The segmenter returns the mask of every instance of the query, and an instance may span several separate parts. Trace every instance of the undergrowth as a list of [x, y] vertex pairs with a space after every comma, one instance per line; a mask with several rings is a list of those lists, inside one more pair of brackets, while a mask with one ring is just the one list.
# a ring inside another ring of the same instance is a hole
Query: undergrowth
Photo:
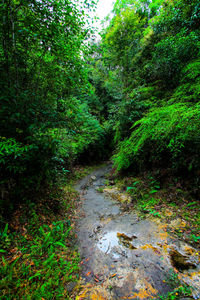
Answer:
[[67, 183], [62, 181], [62, 186], [52, 187], [45, 191], [46, 197], [43, 196], [35, 202], [31, 201], [19, 207], [15, 212], [10, 222], [2, 226], [0, 234], [0, 299], [70, 299], [70, 293], [78, 280], [79, 276], [79, 255], [74, 245], [73, 220], [73, 212], [77, 204], [77, 193], [73, 190], [72, 185], [77, 179], [87, 174], [90, 169], [77, 168], [73, 175], [69, 178]]
[[198, 189], [199, 185], [199, 178], [198, 174], [199, 166], [199, 155], [198, 157], [199, 148], [200, 108], [199, 103], [192, 106], [187, 104], [179, 103], [159, 108], [153, 109], [144, 117], [138, 121], [133, 125], [134, 130], [129, 138], [121, 143], [119, 151], [114, 157], [114, 164], [118, 171], [124, 170], [130, 167], [137, 171], [141, 171], [145, 169], [151, 170], [156, 167], [170, 168], [175, 174], [178, 173], [183, 177], [190, 174], [190, 179], [193, 178], [193, 183]]
[[192, 296], [192, 289], [191, 287], [187, 285], [182, 283], [179, 279], [177, 274], [172, 270], [171, 269], [167, 275], [166, 280], [166, 281], [173, 289], [174, 290], [170, 292], [163, 296], [159, 296], [159, 299], [162, 300], [175, 300], [182, 299], [182, 297], [188, 297]]

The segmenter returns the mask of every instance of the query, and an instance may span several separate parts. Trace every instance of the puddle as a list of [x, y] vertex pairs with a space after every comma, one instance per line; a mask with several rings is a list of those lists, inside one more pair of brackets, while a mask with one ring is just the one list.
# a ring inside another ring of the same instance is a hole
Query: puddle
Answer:
[[137, 238], [137, 237], [133, 235], [134, 236], [129, 236], [123, 233], [119, 233], [118, 231], [117, 236], [120, 240], [129, 242], [136, 238]]
[[[103, 186], [105, 181], [105, 173], [109, 171], [109, 167], [104, 167], [97, 170], [79, 182], [79, 184], [75, 187], [79, 193], [84, 192], [84, 199], [82, 199], [82, 207], [80, 207], [80, 215], [77, 226], [77, 233], [79, 244], [79, 249], [82, 260], [82, 274], [83, 286], [82, 297], [75, 299], [103, 299], [107, 300], [130, 299], [156, 299], [157, 295], [165, 295], [173, 290], [171, 286], [166, 280], [170, 270], [172, 270], [177, 273], [181, 280], [194, 288], [193, 299], [200, 299], [200, 256], [196, 249], [191, 248], [186, 243], [175, 240], [166, 232], [167, 224], [159, 224], [149, 219], [139, 220], [138, 215], [132, 212], [124, 212], [118, 201], [113, 199], [113, 195], [109, 195], [108, 191], [105, 193], [100, 193], [96, 190], [96, 186]], [[117, 199], [118, 193], [114, 187], [112, 190]], [[120, 197], [123, 196], [121, 192]]]
[[130, 242], [137, 237], [133, 236], [129, 236], [123, 233], [120, 233], [115, 231], [111, 231], [103, 235], [103, 236], [99, 241], [97, 244], [98, 249], [102, 251], [106, 254], [110, 253], [114, 247], [122, 246], [131, 250], [138, 249]]
[[138, 238], [137, 237], [133, 235], [134, 236], [129, 236], [123, 233], [117, 233], [117, 236], [119, 240], [119, 244], [120, 244], [127, 248], [131, 250], [134, 250], [138, 248], [131, 243], [133, 240], [134, 239]]
[[110, 232], [106, 234], [101, 238], [97, 244], [98, 249], [102, 251], [106, 254], [110, 253], [114, 247], [119, 245], [119, 240], [117, 236], [117, 232], [113, 231], [114, 232]]

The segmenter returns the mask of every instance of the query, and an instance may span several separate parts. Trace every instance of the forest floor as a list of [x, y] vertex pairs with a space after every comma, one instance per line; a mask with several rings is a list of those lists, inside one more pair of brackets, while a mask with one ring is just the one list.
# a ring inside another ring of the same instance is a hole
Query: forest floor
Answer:
[[187, 192], [178, 187], [171, 186], [161, 189], [157, 181], [151, 176], [137, 178], [130, 176], [114, 177], [110, 174], [111, 166], [106, 165], [86, 167], [77, 166], [71, 175], [57, 183], [44, 189], [30, 201], [26, 201], [17, 208], [0, 235], [0, 299], [100, 299], [200, 299], [199, 228], [199, 209], [198, 202], [187, 196]]
[[[78, 183], [74, 188], [80, 193], [80, 202], [75, 216], [76, 222], [76, 230], [81, 258], [81, 280], [79, 296], [73, 295], [77, 299], [152, 299], [200, 299], [200, 254], [198, 250], [198, 220], [195, 202], [184, 202], [181, 206], [171, 201], [161, 201], [155, 195], [161, 187], [150, 177], [151, 186], [148, 194], [145, 188], [141, 189], [142, 180], [131, 178], [132, 186], [127, 187], [127, 183], [130, 179], [112, 180], [107, 174], [111, 170], [110, 166], [104, 166], [97, 169]], [[123, 191], [125, 185], [128, 192]], [[191, 239], [187, 240], [189, 234]], [[184, 214], [185, 209], [187, 214]]]

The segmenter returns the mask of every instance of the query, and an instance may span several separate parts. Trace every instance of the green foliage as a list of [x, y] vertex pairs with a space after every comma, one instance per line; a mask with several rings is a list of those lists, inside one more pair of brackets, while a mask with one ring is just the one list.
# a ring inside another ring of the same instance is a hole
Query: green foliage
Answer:
[[0, 244], [1, 246], [0, 253], [4, 253], [7, 252], [3, 249], [6, 249], [10, 247], [11, 243], [11, 239], [8, 232], [8, 222], [5, 226], [5, 227], [0, 233]]
[[137, 180], [132, 183], [132, 186], [127, 187], [127, 191], [131, 196], [138, 210], [144, 213], [149, 213], [153, 215], [153, 216], [160, 217], [160, 214], [154, 208], [160, 201], [160, 199], [158, 198], [153, 197], [153, 194], [157, 193], [157, 192], [160, 187], [156, 181], [155, 180], [148, 182], [148, 186], [143, 186], [142, 182], [141, 180]]
[[200, 236], [197, 236], [194, 234], [191, 235], [191, 240], [195, 242], [199, 242], [200, 238]]
[[130, 130], [132, 126], [133, 122], [134, 123], [141, 118], [144, 114], [152, 105], [153, 101], [157, 101], [157, 96], [154, 87], [150, 87], [140, 86], [136, 88], [130, 92], [129, 96], [120, 103], [118, 104], [118, 108], [119, 110], [117, 114], [116, 121], [114, 125], [115, 133], [114, 141], [117, 143], [127, 137], [130, 136]]
[[104, 129], [99, 123], [96, 117], [92, 116], [89, 112], [88, 106], [79, 100], [75, 98], [71, 98], [70, 106], [66, 112], [66, 116], [69, 118], [70, 122], [68, 128], [59, 128], [51, 129], [50, 132], [51, 136], [58, 139], [58, 147], [55, 158], [59, 159], [61, 158], [68, 162], [68, 165], [73, 162], [73, 160], [77, 158], [80, 153], [84, 152], [84, 150], [88, 148], [88, 146], [94, 145], [99, 140], [103, 138], [104, 133]]
[[15, 139], [11, 138], [8, 139], [4, 137], [0, 137], [0, 164], [5, 165], [7, 170], [16, 173], [16, 172], [21, 173], [25, 170], [25, 163], [22, 163], [27, 159], [28, 153], [29, 152], [33, 150], [33, 146], [31, 145], [24, 145], [16, 141]]
[[[52, 229], [47, 226], [42, 226], [38, 228], [37, 235], [34, 228], [35, 235], [34, 240], [27, 243], [26, 238], [21, 237], [18, 241], [19, 252], [13, 262], [8, 261], [5, 256], [1, 256], [1, 297], [10, 297], [15, 290], [15, 299], [22, 299], [20, 297], [36, 299], [43, 297], [47, 299], [51, 299], [53, 294], [56, 299], [64, 295], [65, 288], [65, 284], [71, 280], [74, 280], [72, 276], [73, 273], [78, 271], [78, 265], [79, 260], [76, 254], [68, 254], [68, 258], [67, 258], [58, 254], [62, 251], [68, 251], [65, 244], [70, 228], [64, 231], [64, 227], [63, 223], [58, 222], [54, 224]], [[30, 233], [33, 229], [29, 228], [28, 232]]]
[[[103, 50], [99, 58], [99, 65], [104, 64], [104, 74], [111, 70], [115, 73], [122, 88], [122, 95], [121, 100], [115, 103], [110, 111], [108, 118], [114, 129], [114, 141], [117, 146], [116, 154], [114, 158], [115, 165], [119, 171], [132, 167], [138, 171], [154, 167], [170, 169], [177, 172], [183, 177], [193, 178], [198, 187], [198, 177], [199, 161], [198, 157], [199, 147], [199, 139], [198, 135], [199, 127], [199, 60], [200, 46], [199, 41], [200, 35], [198, 23], [200, 19], [200, 7], [198, 1], [175, 0], [171, 1], [143, 1], [125, 0], [123, 1], [116, 1], [113, 11], [114, 16], [107, 27], [102, 33], [102, 42], [99, 47]], [[101, 80], [105, 83], [105, 77], [101, 75]], [[112, 81], [107, 76], [106, 81]]]
[[107, 32], [105, 36], [105, 43], [111, 50], [110, 58], [113, 65], [117, 65], [120, 69], [119, 68], [121, 75], [121, 79], [125, 88], [128, 87], [132, 78], [131, 74], [133, 70], [132, 63], [133, 56], [137, 54], [139, 46], [138, 40], [142, 37], [142, 33], [144, 29], [145, 22], [146, 22], [145, 18], [141, 18], [133, 9], [128, 9], [124, 11], [119, 15], [117, 15]]
[[103, 62], [102, 60], [101, 53], [107, 51], [97, 46], [94, 53], [94, 58], [90, 59], [90, 66], [88, 76], [89, 74], [89, 80], [91, 83], [91, 91], [89, 95], [86, 95], [88, 104], [92, 113], [93, 114], [97, 115], [99, 120], [103, 123], [108, 119], [110, 115], [114, 116], [116, 112], [115, 111], [116, 104], [123, 98], [122, 84], [119, 81], [119, 77], [117, 72], [107, 68], [109, 63], [105, 58]]
[[44, 183], [49, 182], [62, 172], [66, 175], [73, 164], [90, 146], [96, 149], [99, 145], [103, 147], [104, 128], [100, 124], [96, 117], [91, 114], [91, 110], [88, 105], [87, 96], [90, 92], [86, 64], [84, 57], [88, 52], [85, 42], [92, 32], [92, 28], [88, 27], [86, 19], [90, 11], [95, 5], [95, 1], [83, 1], [78, 3], [68, 0], [50, 0], [38, 2], [32, 1], [27, 2], [5, 1], [1, 4], [0, 16], [3, 21], [0, 26], [0, 33], [2, 40], [0, 48], [1, 84], [1, 102], [0, 115], [1, 123], [0, 156], [1, 175], [0, 182], [1, 197], [0, 204], [1, 209], [6, 214], [18, 201], [22, 201], [30, 197], [30, 193], [38, 191]]
[[172, 300], [179, 299], [183, 297], [190, 297], [192, 294], [192, 288], [189, 286], [185, 284], [182, 284], [180, 280], [178, 279], [178, 275], [172, 270], [171, 269], [167, 275], [166, 280], [166, 282], [169, 284], [173, 287], [173, 291], [164, 296], [160, 296], [159, 299], [164, 300]]
[[155, 50], [153, 54], [152, 61], [148, 69], [153, 80], [162, 80], [164, 84], [171, 87], [176, 86], [179, 81], [182, 68], [185, 66], [186, 62], [190, 61], [191, 57], [195, 57], [199, 52], [200, 48], [199, 39], [199, 33], [194, 31], [190, 32], [190, 34], [185, 28], [175, 35], [171, 36], [167, 36], [167, 38], [162, 39], [159, 43], [155, 44]]
[[199, 59], [193, 62], [189, 63], [182, 71], [182, 78], [180, 84], [175, 91], [173, 95], [172, 100], [174, 102], [179, 102], [177, 101], [184, 102], [189, 102], [193, 103], [198, 102], [200, 101], [200, 63]]
[[198, 172], [199, 158], [198, 154], [200, 150], [199, 145], [200, 113], [200, 103], [195, 104], [197, 105], [192, 106], [185, 104], [174, 104], [169, 106], [165, 106], [161, 108], [154, 109], [148, 113], [145, 117], [138, 121], [133, 126], [134, 130], [129, 139], [121, 143], [119, 152], [114, 159], [118, 170], [126, 169], [131, 165], [140, 169], [147, 165], [150, 167], [163, 164], [164, 159], [167, 163], [168, 167], [172, 167], [176, 171], [181, 169], [187, 172]]
[[[76, 282], [78, 278], [79, 264], [79, 257], [76, 251], [69, 247], [69, 242], [72, 236], [71, 231], [70, 220], [55, 220], [61, 217], [55, 214], [49, 207], [43, 207], [43, 204], [36, 205], [30, 202], [27, 208], [21, 209], [16, 215], [17, 219], [14, 220], [15, 230], [7, 224], [4, 229], [0, 231], [0, 251], [1, 255], [0, 260], [0, 299], [37, 299], [41, 298], [50, 299], [54, 298], [59, 299], [62, 297], [69, 299], [67, 284]], [[66, 219], [67, 208], [61, 207], [65, 212]], [[71, 198], [75, 197], [71, 191], [69, 193]], [[39, 212], [39, 207], [43, 209], [43, 213]], [[46, 221], [48, 217], [52, 218], [50, 222]], [[50, 204], [48, 199], [44, 205]], [[72, 208], [72, 200], [69, 207]], [[61, 205], [59, 201], [57, 205]]]

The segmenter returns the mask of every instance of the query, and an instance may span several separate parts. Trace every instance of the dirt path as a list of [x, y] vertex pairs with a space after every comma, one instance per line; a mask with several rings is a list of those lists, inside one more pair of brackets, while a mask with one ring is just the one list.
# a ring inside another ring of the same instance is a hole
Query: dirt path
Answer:
[[[80, 209], [80, 219], [77, 226], [77, 232], [82, 262], [82, 276], [83, 288], [77, 299], [159, 299], [160, 295], [164, 295], [173, 290], [172, 286], [177, 280], [171, 271], [176, 272], [179, 278], [194, 287], [193, 294], [194, 299], [200, 299], [200, 273], [199, 256], [195, 249], [184, 243], [169, 236], [166, 231], [166, 224], [160, 224], [153, 220], [139, 220], [137, 214], [125, 212], [118, 201], [114, 200], [106, 194], [98, 191], [104, 189], [105, 181], [105, 174], [109, 171], [109, 167], [107, 166], [96, 170], [89, 176], [80, 181], [76, 188], [79, 192], [81, 196], [82, 206]], [[186, 299], [179, 297], [177, 292], [177, 298], [172, 299]]]

